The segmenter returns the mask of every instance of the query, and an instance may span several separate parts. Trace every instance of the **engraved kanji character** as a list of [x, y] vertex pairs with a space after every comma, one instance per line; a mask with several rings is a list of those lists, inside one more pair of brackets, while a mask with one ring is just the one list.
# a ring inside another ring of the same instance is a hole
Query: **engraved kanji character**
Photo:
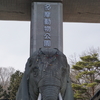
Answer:
[[48, 33], [49, 32], [50, 34], [51, 30], [51, 26], [44, 26], [44, 31]]
[[51, 13], [49, 12], [44, 12], [44, 17], [49, 18]]
[[44, 35], [44, 39], [51, 39], [51, 37], [50, 33], [45, 33]]
[[45, 18], [44, 20], [44, 24], [47, 25], [51, 25], [51, 19], [49, 19]]
[[51, 41], [49, 40], [44, 40], [44, 47], [50, 47], [51, 45]]
[[49, 11], [51, 8], [50, 4], [45, 4], [45, 8], [44, 6], [45, 10]]

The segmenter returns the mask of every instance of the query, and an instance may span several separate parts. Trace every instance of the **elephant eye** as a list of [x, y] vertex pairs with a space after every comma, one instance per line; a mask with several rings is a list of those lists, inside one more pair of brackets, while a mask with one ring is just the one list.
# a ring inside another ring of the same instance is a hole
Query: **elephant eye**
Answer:
[[34, 67], [33, 70], [33, 75], [36, 76], [38, 75], [38, 67]]

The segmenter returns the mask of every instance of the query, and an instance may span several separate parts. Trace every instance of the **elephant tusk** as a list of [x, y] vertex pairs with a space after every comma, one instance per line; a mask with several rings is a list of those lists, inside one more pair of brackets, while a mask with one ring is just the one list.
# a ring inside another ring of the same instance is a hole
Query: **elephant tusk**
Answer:
[[[41, 95], [40, 92], [37, 100], [41, 100]], [[62, 97], [60, 92], [59, 95], [59, 100], [62, 100]]]
[[59, 100], [63, 100], [60, 92], [59, 95]]
[[37, 100], [41, 100], [41, 95], [40, 92]]

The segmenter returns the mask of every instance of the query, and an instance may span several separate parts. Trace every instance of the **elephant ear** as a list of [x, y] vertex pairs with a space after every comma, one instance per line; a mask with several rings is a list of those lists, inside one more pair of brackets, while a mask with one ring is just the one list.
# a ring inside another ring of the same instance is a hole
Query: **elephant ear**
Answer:
[[67, 88], [63, 91], [62, 96], [63, 100], [74, 100], [74, 96], [73, 91], [71, 86], [70, 73], [70, 67], [67, 61], [67, 59], [65, 55], [61, 52], [59, 52], [60, 57], [60, 61], [61, 61], [63, 66], [67, 69], [66, 72], [67, 73], [66, 76], [66, 83], [65, 81], [66, 85], [65, 88]]
[[27, 80], [26, 74], [25, 72], [21, 81], [21, 83], [16, 96], [16, 100], [29, 100], [28, 85]]
[[[29, 97], [28, 88], [28, 84], [27, 73], [29, 72], [26, 72], [30, 69], [28, 68], [29, 64], [29, 59], [28, 62], [27, 61], [25, 71], [20, 84], [18, 91], [16, 95], [16, 100], [30, 100]], [[27, 69], [28, 69], [28, 70], [27, 71]]]
[[65, 81], [66, 85], [66, 88], [63, 95], [63, 100], [74, 100], [73, 90], [72, 90], [70, 76], [70, 67], [67, 61], [67, 59], [65, 55], [63, 55], [62, 60], [63, 64], [62, 62], [63, 66], [65, 66], [67, 68], [66, 73], [67, 73], [66, 76], [66, 83]]
[[66, 89], [64, 97], [64, 100], [74, 100], [74, 95], [71, 84], [70, 73], [70, 67], [67, 63], [67, 74], [68, 72], [67, 77], [67, 78], [66, 82], [67, 80], [66, 84], [67, 82]]
[[33, 56], [34, 57], [38, 56], [37, 55], [37, 52], [36, 52], [34, 53], [33, 54], [28, 60], [26, 64], [25, 71], [20, 84], [18, 91], [16, 95], [16, 100], [30, 100], [29, 91], [29, 76], [30, 72], [32, 69], [32, 65], [35, 65], [33, 64], [34, 62]]

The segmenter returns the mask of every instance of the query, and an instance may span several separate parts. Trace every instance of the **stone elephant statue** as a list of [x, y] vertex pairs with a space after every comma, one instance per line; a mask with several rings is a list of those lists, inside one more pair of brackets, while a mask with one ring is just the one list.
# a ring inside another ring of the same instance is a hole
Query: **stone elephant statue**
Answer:
[[[28, 59], [23, 77], [18, 91], [16, 96], [16, 100], [37, 100], [40, 93], [41, 95], [41, 100], [61, 100], [59, 99], [66, 100], [74, 100], [73, 97], [73, 92], [71, 87], [71, 83], [69, 75], [69, 69], [70, 69], [66, 59], [66, 56], [61, 52], [57, 49], [48, 49], [40, 48], [38, 51], [34, 52], [32, 56]], [[61, 98], [60, 96], [61, 94]]]

